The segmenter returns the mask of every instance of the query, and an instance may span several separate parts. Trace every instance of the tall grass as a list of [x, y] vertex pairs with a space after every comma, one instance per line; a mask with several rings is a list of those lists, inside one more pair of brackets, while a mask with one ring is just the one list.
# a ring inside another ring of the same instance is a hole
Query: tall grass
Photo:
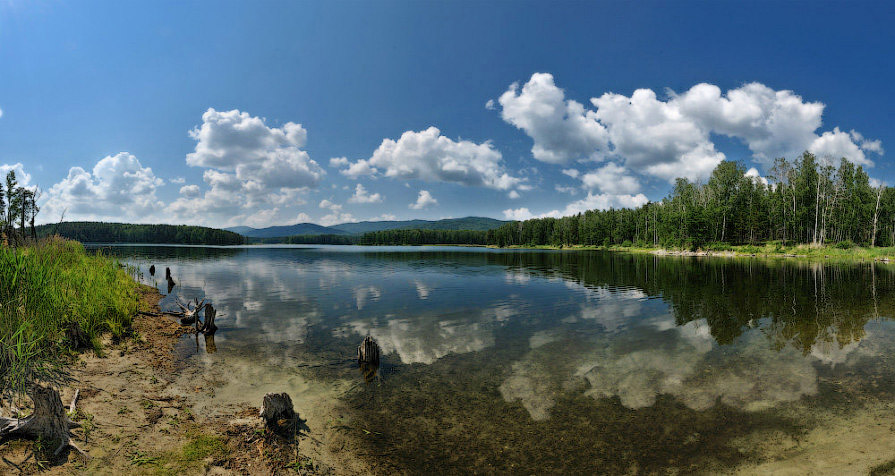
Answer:
[[80, 243], [59, 238], [49, 238], [31, 246], [18, 248], [0, 247], [0, 396], [5, 397], [23, 393], [29, 384], [38, 382], [58, 383], [67, 379], [63, 364], [70, 345], [66, 340], [65, 328], [72, 321], [80, 325], [92, 342], [95, 350], [99, 351], [99, 336], [107, 331], [118, 337], [130, 332], [132, 320], [137, 308], [137, 284], [115, 261], [105, 256], [87, 253]]

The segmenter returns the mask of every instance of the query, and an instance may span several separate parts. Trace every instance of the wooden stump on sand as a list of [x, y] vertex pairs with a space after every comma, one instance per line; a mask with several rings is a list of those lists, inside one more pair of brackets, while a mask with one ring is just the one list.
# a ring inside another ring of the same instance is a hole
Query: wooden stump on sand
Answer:
[[[57, 455], [68, 447], [73, 448], [86, 457], [85, 453], [72, 443], [70, 437], [70, 427], [77, 426], [68, 420], [59, 394], [56, 389], [39, 385], [32, 385], [27, 392], [34, 405], [34, 410], [31, 416], [22, 419], [14, 418], [0, 418], [0, 439], [20, 437], [27, 438], [39, 438], [56, 445], [53, 455]], [[70, 409], [74, 410], [75, 402], [73, 401]]]
[[296, 416], [290, 396], [286, 393], [273, 393], [272, 392], [264, 395], [259, 416], [264, 419], [267, 427], [275, 429], [279, 427], [279, 420], [294, 420]]

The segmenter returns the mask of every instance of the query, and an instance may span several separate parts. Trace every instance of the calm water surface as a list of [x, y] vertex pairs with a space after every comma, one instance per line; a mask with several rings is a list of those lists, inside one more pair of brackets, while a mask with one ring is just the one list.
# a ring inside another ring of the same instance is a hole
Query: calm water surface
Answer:
[[[337, 389], [338, 411], [321, 425], [359, 437], [381, 470], [457, 472], [594, 473], [712, 472], [818, 464], [848, 467], [854, 461], [887, 461], [895, 455], [876, 452], [873, 446], [891, 444], [893, 422], [878, 415], [893, 415], [895, 328], [890, 320], [895, 304], [895, 268], [885, 265], [668, 257], [597, 252], [513, 251], [461, 248], [267, 247], [221, 248], [161, 246], [117, 246], [107, 250], [144, 270], [144, 279], [168, 293], [162, 279], [167, 266], [178, 284], [162, 304], [173, 309], [175, 296], [185, 300], [206, 296], [218, 310], [218, 333], [209, 345], [185, 339], [181, 355], [228, 369], [229, 377], [220, 381], [217, 396], [257, 404], [263, 391], [288, 390], [296, 401], [314, 401], [324, 389]], [[384, 351], [382, 368], [364, 375], [350, 359], [363, 336], [373, 335]], [[160, 270], [154, 279], [147, 274], [150, 263]]]

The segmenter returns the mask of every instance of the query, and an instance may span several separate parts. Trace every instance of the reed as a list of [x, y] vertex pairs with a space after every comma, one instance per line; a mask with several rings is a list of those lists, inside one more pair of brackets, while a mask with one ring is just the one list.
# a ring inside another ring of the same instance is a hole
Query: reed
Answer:
[[107, 332], [118, 338], [130, 332], [138, 301], [137, 284], [123, 267], [115, 260], [103, 255], [87, 253], [80, 243], [55, 237], [45, 239], [33, 245], [18, 248], [0, 247], [0, 396], [7, 398], [23, 394], [30, 384], [38, 382], [56, 384], [64, 382], [68, 378], [64, 366], [65, 357], [71, 353], [71, 343], [67, 341], [65, 329], [72, 322], [77, 323], [91, 341], [95, 352], [100, 352], [100, 336]]

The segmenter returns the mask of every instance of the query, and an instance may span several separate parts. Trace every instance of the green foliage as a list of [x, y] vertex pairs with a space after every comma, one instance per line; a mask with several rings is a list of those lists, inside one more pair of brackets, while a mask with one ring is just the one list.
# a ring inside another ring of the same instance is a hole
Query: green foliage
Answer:
[[43, 225], [36, 227], [37, 237], [43, 237], [55, 235], [82, 242], [97, 243], [154, 243], [177, 244], [234, 245], [244, 244], [246, 240], [243, 236], [233, 232], [217, 229], [204, 227], [183, 225], [155, 225], [133, 224], [90, 222], [61, 222], [63, 223]]
[[101, 255], [89, 255], [79, 243], [56, 238], [42, 241], [32, 246], [19, 248], [0, 247], [0, 387], [5, 395], [22, 393], [29, 384], [36, 382], [58, 383], [65, 380], [66, 374], [59, 363], [66, 350], [64, 328], [69, 321], [77, 322], [91, 340], [97, 343], [100, 333], [111, 332], [119, 336], [129, 331], [137, 304], [137, 285], [115, 261]]
[[854, 247], [854, 243], [849, 240], [844, 240], [835, 244], [834, 247], [838, 249], [850, 249]]
[[452, 244], [483, 245], [488, 244], [490, 231], [464, 230], [442, 230], [420, 229], [405, 229], [401, 230], [388, 230], [365, 233], [360, 239], [359, 244], [366, 245], [419, 245]]

